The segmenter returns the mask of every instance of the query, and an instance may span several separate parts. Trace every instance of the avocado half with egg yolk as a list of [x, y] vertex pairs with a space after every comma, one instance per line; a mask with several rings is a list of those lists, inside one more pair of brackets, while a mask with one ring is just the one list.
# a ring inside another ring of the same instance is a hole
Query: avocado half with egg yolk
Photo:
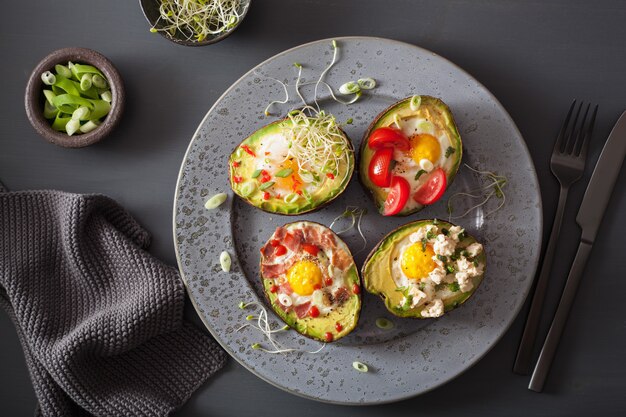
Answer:
[[447, 222], [435, 220], [421, 220], [401, 226], [389, 233], [375, 247], [366, 260], [362, 269], [363, 284], [367, 291], [381, 297], [389, 311], [397, 316], [419, 318], [438, 317], [464, 303], [476, 290], [483, 278], [486, 265], [484, 247], [460, 227]]
[[307, 221], [300, 221], [279, 226], [261, 249], [260, 271], [264, 292], [271, 307], [284, 322], [303, 335], [320, 341], [329, 342], [336, 341], [351, 332], [357, 326], [361, 305], [361, 287], [358, 271], [348, 247], [332, 230], [320, 224]]
[[437, 98], [429, 96], [413, 96], [397, 102], [378, 115], [364, 135], [360, 150], [360, 179], [365, 188], [369, 190], [380, 213], [384, 215], [384, 206], [390, 191], [390, 187], [378, 187], [369, 176], [369, 166], [376, 151], [368, 146], [368, 139], [377, 128], [390, 127], [401, 130], [410, 142], [410, 150], [394, 149], [393, 156], [392, 175], [399, 176], [408, 182], [410, 189], [410, 195], [407, 202], [397, 215], [404, 216], [420, 211], [425, 206], [414, 199], [415, 193], [428, 182], [432, 174], [441, 168], [445, 174], [447, 188], [451, 184], [459, 168], [462, 157], [462, 142], [451, 111], [445, 103]]
[[354, 150], [350, 140], [341, 129], [337, 128], [335, 137], [330, 140], [333, 144], [324, 144], [324, 138], [319, 138], [319, 146], [325, 148], [331, 155], [326, 166], [320, 168], [315, 166], [305, 159], [319, 152], [315, 151], [304, 152], [302, 147], [295, 147], [288, 129], [293, 122], [289, 117], [264, 126], [245, 139], [232, 153], [229, 158], [229, 177], [231, 187], [236, 194], [250, 204], [267, 212], [288, 215], [302, 214], [316, 210], [331, 202], [345, 190], [353, 174], [355, 163]]

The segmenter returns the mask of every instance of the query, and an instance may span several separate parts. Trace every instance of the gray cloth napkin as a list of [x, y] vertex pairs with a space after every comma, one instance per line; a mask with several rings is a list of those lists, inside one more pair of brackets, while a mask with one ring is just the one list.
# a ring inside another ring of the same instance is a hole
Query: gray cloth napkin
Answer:
[[164, 416], [183, 404], [198, 387], [225, 363], [225, 354], [208, 335], [183, 320], [184, 286], [177, 271], [154, 258], [144, 250], [149, 244], [149, 234], [115, 201], [102, 195], [80, 195], [55, 191], [27, 191], [7, 192], [0, 182], [0, 304], [14, 321], [39, 404], [38, 414], [44, 416], [105, 416], [109, 417]]

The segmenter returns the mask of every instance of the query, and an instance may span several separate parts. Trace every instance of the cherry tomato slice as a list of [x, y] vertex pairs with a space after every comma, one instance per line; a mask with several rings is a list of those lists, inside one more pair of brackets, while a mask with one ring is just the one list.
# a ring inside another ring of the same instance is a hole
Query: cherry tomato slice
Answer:
[[352, 287], [352, 292], [357, 295], [360, 294], [361, 290], [359, 285], [355, 283]]
[[341, 323], [337, 322], [335, 326], [335, 328], [337, 332], [341, 332], [343, 329], [343, 325]]
[[324, 340], [327, 342], [332, 342], [334, 338], [331, 332], [326, 332], [324, 336]]
[[390, 146], [407, 152], [410, 148], [410, 142], [406, 135], [400, 130], [390, 127], [382, 127], [374, 130], [368, 139], [368, 146], [372, 149], [377, 149]]
[[320, 313], [319, 308], [315, 306], [311, 306], [309, 310], [309, 313], [310, 317], [315, 318], [319, 317]]
[[391, 180], [391, 162], [393, 158], [393, 148], [386, 147], [376, 150], [370, 162], [368, 174], [370, 179], [376, 186], [383, 187], [389, 187]]
[[317, 256], [319, 252], [319, 247], [315, 245], [306, 243], [305, 242], [302, 246], [302, 249], [307, 252], [313, 256]]
[[431, 172], [424, 185], [415, 193], [413, 197], [416, 202], [423, 205], [428, 205], [432, 204], [441, 198], [445, 191], [447, 184], [445, 171], [441, 168], [438, 168]]
[[390, 187], [391, 189], [384, 204], [384, 210], [383, 215], [390, 216], [398, 214], [405, 206], [410, 196], [410, 185], [405, 178], [398, 176], [393, 176], [392, 178]]

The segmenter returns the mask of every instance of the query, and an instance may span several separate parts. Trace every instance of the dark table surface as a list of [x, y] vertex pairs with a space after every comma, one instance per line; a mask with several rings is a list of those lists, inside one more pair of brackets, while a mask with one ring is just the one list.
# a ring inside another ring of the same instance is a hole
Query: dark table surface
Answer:
[[[593, 165], [612, 126], [626, 106], [626, 1], [402, 0], [255, 0], [245, 21], [231, 37], [213, 46], [190, 48], [175, 45], [150, 32], [136, 0], [49, 0], [3, 2], [0, 38], [2, 89], [0, 116], [0, 179], [11, 189], [60, 189], [75, 192], [108, 194], [124, 204], [153, 234], [152, 253], [175, 265], [171, 220], [174, 189], [180, 163], [191, 136], [207, 110], [228, 86], [257, 63], [285, 49], [316, 39], [348, 35], [366, 35], [392, 38], [425, 47], [459, 64], [491, 90], [513, 117], [526, 140], [538, 172], [543, 200], [547, 238], [559, 191], [548, 165], [553, 141], [569, 104], [574, 97], [599, 102], [600, 110], [585, 176], [571, 191], [541, 332], [545, 334], [580, 234], [574, 219]], [[511, 368], [528, 304], [501, 341], [474, 367], [449, 384], [417, 398], [390, 405], [361, 408], [328, 405], [299, 398], [268, 385], [231, 360], [224, 370], [202, 387], [176, 416], [242, 416], [396, 415], [400, 416], [517, 415], [626, 415], [626, 308], [623, 301], [626, 294], [626, 216], [626, 176], [623, 169], [603, 222], [544, 394], [527, 391], [528, 378], [512, 374]], [[100, 51], [114, 62], [126, 83], [128, 102], [121, 124], [107, 140], [89, 148], [70, 150], [51, 145], [38, 136], [27, 121], [22, 103], [27, 76], [39, 60], [55, 48], [82, 46]], [[0, 416], [24, 416], [32, 414], [35, 398], [15, 331], [6, 315], [0, 313]], [[195, 314], [189, 307], [185, 313], [192, 318]]]

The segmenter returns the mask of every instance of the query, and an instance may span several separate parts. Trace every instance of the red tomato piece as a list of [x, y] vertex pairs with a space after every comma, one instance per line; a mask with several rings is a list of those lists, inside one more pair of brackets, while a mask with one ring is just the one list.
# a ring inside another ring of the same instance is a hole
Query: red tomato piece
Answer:
[[335, 177], [333, 173], [330, 172], [325, 175], [329, 178], [329, 179], [334, 180]]
[[368, 172], [370, 180], [376, 185], [380, 187], [389, 187], [391, 180], [391, 165], [393, 158], [393, 148], [387, 147], [378, 149], [373, 155], [369, 165], [369, 170]]
[[265, 170], [262, 170], [260, 176], [261, 174], [260, 182], [263, 183], [267, 182], [271, 179], [271, 175]]
[[232, 163], [233, 167], [237, 168], [238, 166], [239, 168], [240, 164], [238, 161], [233, 161]]
[[410, 148], [410, 142], [406, 135], [401, 130], [390, 127], [382, 127], [374, 130], [368, 139], [368, 146], [372, 149], [379, 149], [383, 147], [393, 147], [407, 152]]
[[398, 176], [393, 176], [390, 187], [391, 189], [387, 196], [384, 206], [384, 210], [383, 215], [390, 216], [397, 214], [405, 207], [410, 195], [410, 185], [405, 178]]
[[278, 290], [278, 286], [274, 284], [274, 285], [271, 286], [269, 290], [272, 293], [276, 293]]
[[310, 317], [315, 318], [319, 317], [320, 313], [319, 308], [315, 306], [311, 306], [309, 310], [309, 313]]
[[352, 287], [352, 292], [357, 295], [360, 294], [361, 290], [359, 285], [355, 283]]
[[249, 146], [244, 144], [245, 145], [241, 145], [241, 147], [245, 152], [254, 157], [256, 157], [256, 156], [255, 152], [251, 150]]
[[263, 197], [264, 200], [269, 200], [270, 198], [270, 193], [268, 192], [264, 192]]
[[432, 204], [441, 198], [445, 191], [447, 185], [447, 181], [445, 171], [441, 168], [437, 168], [436, 170], [432, 171], [424, 184], [413, 196], [414, 200], [420, 204], [424, 205], [428, 205]]
[[341, 323], [337, 322], [335, 326], [335, 328], [337, 332], [341, 332], [343, 329], [343, 327]]
[[280, 256], [284, 255], [287, 251], [287, 249], [286, 247], [282, 245], [278, 245], [275, 249], [275, 254], [276, 256]]
[[313, 256], [317, 256], [317, 255], [319, 252], [319, 247], [315, 245], [306, 243], [305, 242], [302, 246], [303, 250], [307, 252]]
[[333, 341], [333, 337], [332, 333], [328, 332], [326, 332], [324, 336], [325, 341], [327, 342], [331, 342]]
[[243, 180], [244, 179], [240, 176], [234, 176], [233, 178], [233, 182], [237, 184], [241, 183]]
[[325, 279], [325, 282], [324, 280], [326, 286], [331, 286], [333, 283], [333, 279], [329, 277]]

